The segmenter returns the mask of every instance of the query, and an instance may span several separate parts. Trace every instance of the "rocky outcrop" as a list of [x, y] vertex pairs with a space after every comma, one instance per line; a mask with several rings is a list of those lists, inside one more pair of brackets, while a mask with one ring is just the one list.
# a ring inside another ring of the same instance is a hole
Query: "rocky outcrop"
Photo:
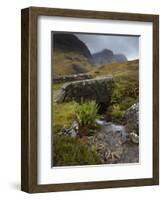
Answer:
[[128, 131], [129, 132], [134, 132], [139, 135], [139, 103], [137, 103], [133, 105], [126, 111], [125, 115], [124, 119], [125, 117], [126, 128]]
[[84, 101], [87, 100], [95, 100], [100, 106], [100, 110], [106, 109], [109, 104], [110, 104], [112, 91], [113, 87], [113, 79], [110, 75], [109, 77], [106, 77], [94, 79], [79, 81], [72, 82], [70, 83], [64, 84], [59, 95], [58, 96], [57, 102], [66, 102], [74, 100], [78, 102]]
[[90, 79], [93, 77], [89, 74], [83, 73], [79, 74], [70, 75], [60, 76], [54, 76], [53, 81], [53, 83], [60, 83], [72, 81], [76, 81], [81, 80]]
[[105, 49], [92, 55], [94, 63], [97, 64], [108, 64], [116, 62], [119, 63], [127, 62], [127, 59], [125, 55], [121, 54], [114, 54], [111, 50], [107, 49]]

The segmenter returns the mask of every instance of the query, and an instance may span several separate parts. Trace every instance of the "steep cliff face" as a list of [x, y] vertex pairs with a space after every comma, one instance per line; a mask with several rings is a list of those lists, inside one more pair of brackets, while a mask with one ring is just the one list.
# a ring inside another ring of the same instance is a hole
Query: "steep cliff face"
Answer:
[[53, 48], [55, 49], [59, 49], [65, 52], [72, 52], [80, 54], [87, 58], [87, 59], [91, 61], [92, 57], [90, 52], [86, 45], [79, 39], [74, 35], [72, 34], [66, 34], [68, 33], [64, 34], [63, 33], [61, 34], [54, 34], [53, 43]]
[[122, 63], [127, 61], [127, 59], [125, 55], [121, 54], [114, 54], [111, 50], [107, 49], [105, 49], [92, 55], [94, 63], [97, 64], [106, 64], [115, 63], [113, 62], [118, 63]]
[[55, 33], [53, 36], [53, 75], [65, 75], [83, 73], [90, 71], [92, 62], [92, 57], [90, 52], [86, 45], [74, 35], [73, 34]]

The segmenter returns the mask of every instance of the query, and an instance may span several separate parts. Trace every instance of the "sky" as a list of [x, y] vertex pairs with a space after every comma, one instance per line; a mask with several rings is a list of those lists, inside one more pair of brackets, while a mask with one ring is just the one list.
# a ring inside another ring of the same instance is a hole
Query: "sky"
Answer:
[[140, 58], [139, 57], [139, 36], [128, 36], [122, 35], [124, 36], [116, 35], [108, 35], [82, 34], [75, 34], [79, 39], [85, 43], [92, 54], [100, 51], [104, 49], [108, 49], [112, 50], [114, 54], [123, 54], [126, 56], [128, 60], [132, 60]]

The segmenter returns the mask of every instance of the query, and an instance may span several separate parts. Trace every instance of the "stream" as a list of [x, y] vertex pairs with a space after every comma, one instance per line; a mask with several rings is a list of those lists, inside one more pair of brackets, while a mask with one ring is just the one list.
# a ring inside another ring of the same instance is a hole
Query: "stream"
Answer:
[[97, 149], [99, 155], [102, 159], [104, 163], [108, 163], [112, 164], [117, 163], [138, 163], [139, 161], [139, 145], [132, 142], [129, 139], [127, 131], [125, 130], [125, 126], [117, 124], [115, 124], [111, 122], [107, 122], [104, 120], [96, 120], [96, 122], [101, 128], [97, 135], [93, 137], [89, 140], [90, 144], [91, 145], [95, 145]]

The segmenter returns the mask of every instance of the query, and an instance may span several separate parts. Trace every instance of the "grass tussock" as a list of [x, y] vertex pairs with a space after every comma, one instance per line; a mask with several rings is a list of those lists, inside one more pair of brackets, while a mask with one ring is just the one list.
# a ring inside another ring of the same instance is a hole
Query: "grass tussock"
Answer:
[[82, 103], [77, 105], [76, 108], [75, 117], [76, 115], [76, 120], [78, 121], [79, 125], [79, 134], [81, 137], [85, 135], [85, 136], [89, 135], [90, 131], [90, 129], [94, 129], [92, 128], [96, 127], [96, 120], [98, 117], [98, 115], [99, 107], [95, 101], [85, 101], [87, 102], [82, 102]]
[[84, 102], [80, 104], [76, 107], [76, 117], [80, 125], [81, 126], [85, 127], [86, 126], [92, 125], [96, 122], [95, 121], [98, 117], [98, 113], [99, 107], [96, 103], [95, 101], [87, 101], [85, 102]]

